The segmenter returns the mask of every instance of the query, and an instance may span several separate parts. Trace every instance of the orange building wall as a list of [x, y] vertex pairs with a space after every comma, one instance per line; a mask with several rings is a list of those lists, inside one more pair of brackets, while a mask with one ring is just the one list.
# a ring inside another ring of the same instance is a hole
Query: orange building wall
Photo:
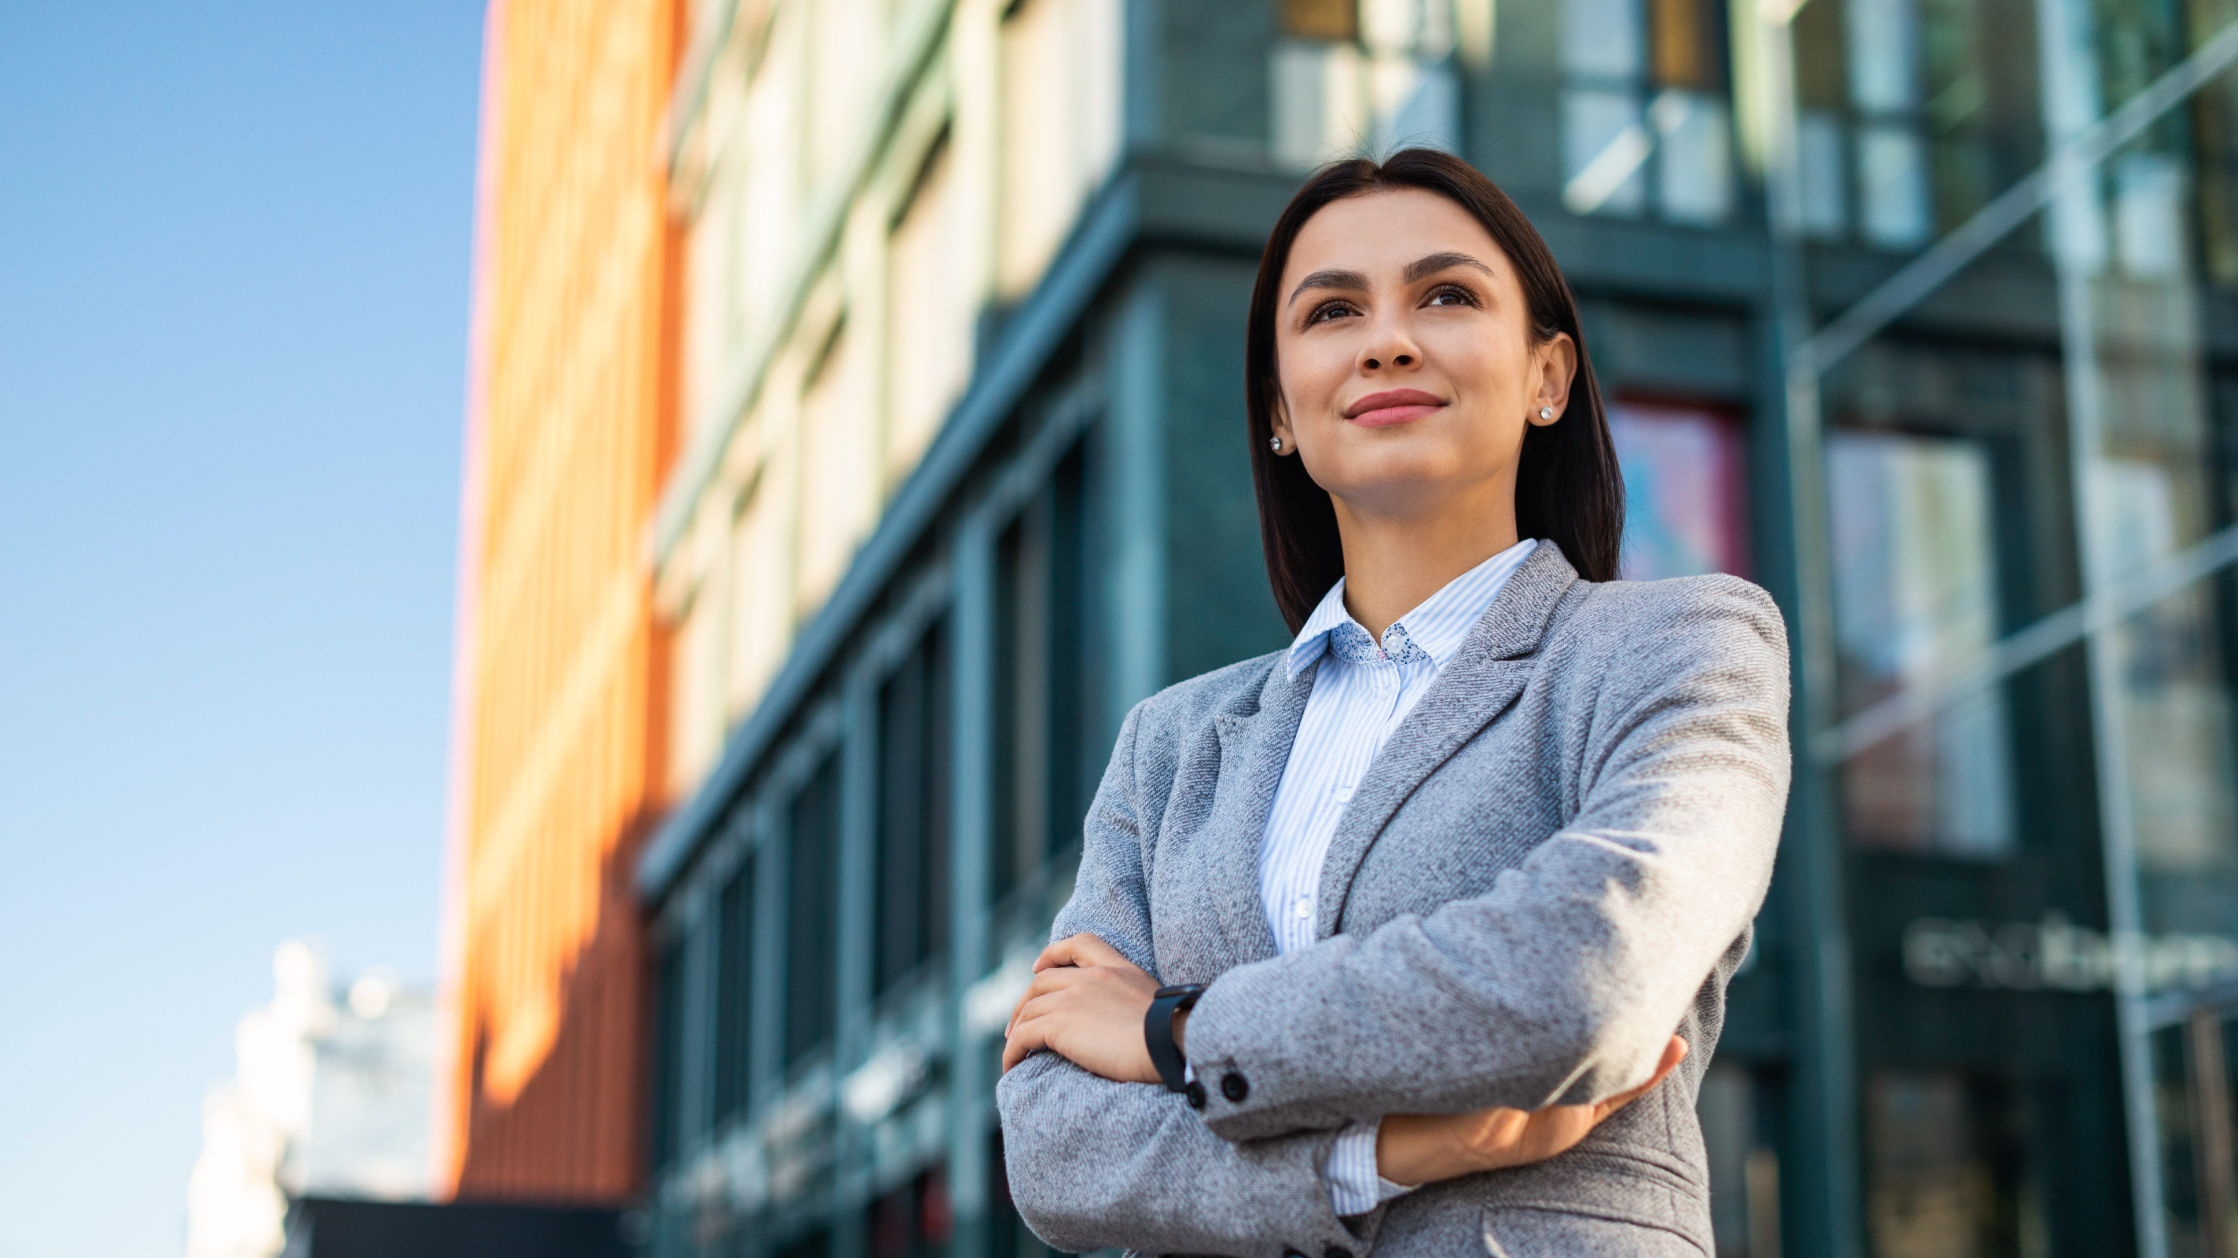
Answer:
[[644, 535], [673, 433], [680, 254], [655, 153], [675, 61], [678, 13], [674, 0], [494, 0], [488, 10], [454, 709], [446, 996], [454, 1037], [436, 1151], [458, 1197], [617, 1200], [636, 1190], [643, 1160], [640, 915], [630, 884], [635, 852], [659, 808], [664, 650], [651, 615]]

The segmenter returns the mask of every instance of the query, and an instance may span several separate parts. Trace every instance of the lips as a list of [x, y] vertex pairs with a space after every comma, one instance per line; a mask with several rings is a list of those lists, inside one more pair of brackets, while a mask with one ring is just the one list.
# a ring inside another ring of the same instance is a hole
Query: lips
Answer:
[[1433, 413], [1447, 404], [1444, 400], [1430, 393], [1412, 389], [1398, 389], [1369, 394], [1352, 403], [1343, 413], [1345, 418], [1364, 427], [1382, 427], [1410, 422]]

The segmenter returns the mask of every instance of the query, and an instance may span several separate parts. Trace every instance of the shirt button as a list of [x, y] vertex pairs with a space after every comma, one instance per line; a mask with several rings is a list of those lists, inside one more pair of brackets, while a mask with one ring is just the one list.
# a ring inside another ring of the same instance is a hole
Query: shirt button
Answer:
[[1300, 919], [1309, 919], [1313, 914], [1313, 905], [1310, 898], [1298, 900], [1293, 908], [1294, 916]]
[[1354, 794], [1355, 788], [1349, 785], [1332, 787], [1332, 797], [1334, 801], [1340, 804], [1348, 803]]

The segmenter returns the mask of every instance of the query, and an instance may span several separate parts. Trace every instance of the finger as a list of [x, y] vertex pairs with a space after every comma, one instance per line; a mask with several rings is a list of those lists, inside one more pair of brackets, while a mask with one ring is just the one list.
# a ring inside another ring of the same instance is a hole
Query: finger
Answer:
[[1071, 951], [1075, 936], [1053, 942], [1045, 947], [1037, 956], [1033, 967], [1036, 974], [1055, 967], [1072, 965]]
[[1013, 1028], [1004, 1048], [1001, 1069], [1004, 1074], [1034, 1052], [1047, 1046], [1047, 1025], [1045, 1019], [1029, 1018]]
[[1138, 968], [1122, 954], [1099, 937], [1089, 933], [1080, 933], [1054, 943], [1044, 950], [1036, 965], [1037, 970], [1058, 966], [1124, 965], [1130, 968]]
[[1028, 1005], [1042, 997], [1071, 988], [1087, 980], [1090, 971], [1076, 967], [1066, 966], [1053, 969], [1036, 976], [1014, 1006], [1009, 1025], [1013, 1025], [1026, 1014]]
[[1037, 975], [1016, 1002], [1005, 1031], [1007, 1036], [1009, 1026], [1015, 1024], [1027, 1003], [1038, 996], [1059, 989], [1077, 977], [1077, 970], [1060, 969], [1046, 974]]

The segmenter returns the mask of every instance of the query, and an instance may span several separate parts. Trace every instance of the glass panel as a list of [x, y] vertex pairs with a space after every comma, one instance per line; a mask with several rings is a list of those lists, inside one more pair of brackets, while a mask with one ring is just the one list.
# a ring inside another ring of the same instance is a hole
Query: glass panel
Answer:
[[1051, 1258], [1054, 1252], [1028, 1229], [1019, 1215], [1011, 1196], [1000, 1129], [989, 1131], [987, 1138], [988, 1146], [986, 1192], [987, 1209], [986, 1220], [987, 1252], [991, 1258]]
[[1645, 34], [1637, 0], [1561, 0], [1562, 68], [1574, 75], [1602, 76], [1628, 80], [1640, 75], [1645, 67]]
[[754, 862], [750, 854], [728, 881], [719, 896], [716, 928], [718, 933], [716, 1031], [715, 1121], [721, 1124], [742, 1109], [747, 1095], [750, 1048], [749, 1022], [754, 956]]
[[1088, 579], [1086, 451], [1077, 445], [999, 540], [997, 560], [997, 837], [993, 889], [997, 900], [1028, 884], [1056, 852], [1079, 840], [1085, 812], [1106, 751], [1090, 734], [1100, 720], [1084, 642], [1094, 621], [1088, 601], [1097, 583]]
[[[1990, 470], [1986, 451], [1975, 441], [1901, 434], [1836, 432], [1826, 441], [1843, 711], [1849, 714], [1972, 660], [1997, 637], [1996, 570], [1992, 547]], [[2007, 717], [2002, 693], [1993, 691], [1953, 705], [1866, 748], [1843, 766], [1844, 807], [1850, 835], [1863, 845], [1978, 856], [2004, 853], [2014, 842]]]
[[828, 757], [795, 798], [789, 813], [788, 849], [784, 1062], [789, 1067], [829, 1040], [835, 1029], [834, 965], [839, 824], [839, 780], [837, 756]]
[[1624, 479], [1627, 502], [1622, 574], [1626, 580], [1648, 580], [1721, 571], [1746, 576], [1750, 572], [1747, 530], [1745, 446], [1739, 424], [1729, 416], [1712, 411], [1620, 403], [1610, 407], [1608, 417]]
[[1357, 38], [1359, 28], [1357, 0], [1280, 0], [1278, 10], [1283, 30], [1288, 34], [1307, 39], [1335, 41], [1348, 41]]
[[2049, 1253], [2040, 1195], [2031, 1181], [2022, 1139], [2026, 1116], [2009, 1086], [1950, 1070], [1878, 1070], [1866, 1086], [1867, 1217], [1873, 1258], [1990, 1258], [2009, 1254], [2037, 1255]]
[[1774, 1258], [1779, 1252], [1778, 1155], [1767, 1135], [1769, 1127], [1757, 1101], [1760, 1082], [1747, 1066], [1722, 1060], [1710, 1066], [1703, 1077], [1697, 1100], [1710, 1178], [1712, 1227], [1716, 1258]]
[[1852, 102], [1862, 111], [1891, 112], [1911, 109], [1918, 101], [1915, 18], [1910, 0], [1851, 0], [1843, 6]]
[[914, 467], [966, 383], [972, 365], [973, 323], [969, 285], [961, 273], [959, 207], [949, 139], [945, 131], [926, 155], [892, 233], [890, 249], [890, 293], [887, 312], [889, 404], [884, 470], [885, 484], [893, 486]]
[[655, 983], [654, 1086], [651, 1141], [655, 1171], [673, 1164], [679, 1152], [683, 1041], [682, 1033], [683, 953], [679, 941], [671, 941], [660, 950]]
[[1822, 111], [1806, 111], [1797, 120], [1797, 137], [1802, 226], [1811, 235], [1828, 238], [1841, 237], [1847, 226], [1847, 204], [1843, 128], [1840, 116]]
[[943, 626], [936, 625], [893, 673], [880, 695], [880, 774], [877, 889], [878, 907], [874, 929], [874, 991], [882, 994], [947, 946], [949, 887], [949, 750], [952, 716], [948, 692], [948, 645]]
[[1728, 112], [1722, 98], [1707, 94], [1673, 89], [1660, 93], [1650, 109], [1658, 152], [1658, 203], [1664, 216], [1675, 221], [1710, 225], [1724, 220], [1731, 213], [1733, 197]]
[[1575, 213], [1638, 213], [1643, 206], [1645, 185], [1640, 172], [1651, 151], [1638, 100], [1631, 94], [1592, 90], [1570, 90], [1563, 95], [1564, 205]]
[[1868, 240], [1880, 246], [1903, 249], [1925, 242], [1931, 229], [1923, 151], [1919, 138], [1907, 123], [1874, 123], [1861, 128], [1857, 137], [1857, 154], [1861, 225]]
[[871, 1258], [946, 1258], [954, 1228], [944, 1169], [934, 1166], [872, 1201], [867, 1210], [867, 1228]]

